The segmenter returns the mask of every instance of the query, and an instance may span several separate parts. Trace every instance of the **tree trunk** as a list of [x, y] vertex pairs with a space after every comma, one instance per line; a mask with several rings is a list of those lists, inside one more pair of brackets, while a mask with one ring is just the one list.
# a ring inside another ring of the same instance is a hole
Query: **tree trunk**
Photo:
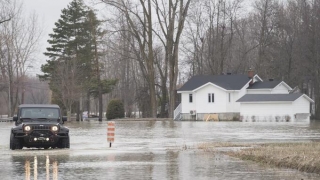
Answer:
[[76, 116], [76, 121], [80, 121], [81, 117], [80, 119], [80, 112], [81, 114], [80, 109], [80, 102], [78, 102], [80, 101], [76, 102], [76, 109], [77, 107], [76, 112], [77, 115]]

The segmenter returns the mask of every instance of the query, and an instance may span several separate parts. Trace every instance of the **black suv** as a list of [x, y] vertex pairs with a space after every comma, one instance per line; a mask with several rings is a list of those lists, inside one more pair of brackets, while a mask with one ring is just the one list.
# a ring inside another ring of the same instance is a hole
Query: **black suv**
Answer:
[[14, 150], [17, 149], [21, 149], [24, 147], [30, 148], [31, 147], [48, 149], [49, 148], [70, 148], [69, 129], [63, 126], [64, 122], [68, 120], [65, 116], [61, 116], [61, 112], [58, 105], [30, 104], [23, 104], [18, 107], [18, 111], [17, 116], [12, 117], [16, 126], [11, 129], [10, 144], [10, 149]]

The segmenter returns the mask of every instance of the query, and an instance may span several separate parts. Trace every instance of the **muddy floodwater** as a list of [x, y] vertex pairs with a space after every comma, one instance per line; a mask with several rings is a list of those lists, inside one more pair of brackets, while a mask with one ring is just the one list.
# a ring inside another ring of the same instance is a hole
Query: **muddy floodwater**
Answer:
[[320, 175], [305, 173], [290, 169], [282, 169], [266, 166], [229, 157], [221, 153], [207, 152], [195, 148], [199, 143], [208, 142], [262, 143], [271, 142], [297, 142], [320, 141], [320, 123], [315, 122], [307, 123], [279, 123], [211, 122], [138, 121], [115, 121], [115, 141], [110, 149], [107, 140], [107, 122], [89, 121], [82, 122], [69, 122], [65, 125], [70, 128], [70, 149], [25, 149], [13, 151], [9, 149], [9, 143], [10, 129], [14, 123], [0, 123], [0, 174], [1, 180], [40, 179], [88, 179], [92, 180], [97, 179], [218, 179], [247, 179], [252, 180], [257, 179], [270, 180], [281, 179], [285, 180], [302, 179], [320, 179]]

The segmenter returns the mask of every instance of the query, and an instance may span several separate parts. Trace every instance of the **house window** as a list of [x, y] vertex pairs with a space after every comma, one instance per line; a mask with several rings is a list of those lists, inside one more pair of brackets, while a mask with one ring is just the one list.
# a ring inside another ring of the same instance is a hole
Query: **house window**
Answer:
[[189, 94], [189, 102], [192, 103], [193, 101], [193, 95], [191, 94]]
[[230, 103], [231, 101], [231, 93], [228, 93], [229, 101]]
[[214, 102], [214, 93], [209, 93], [208, 96], [208, 101], [209, 103]]

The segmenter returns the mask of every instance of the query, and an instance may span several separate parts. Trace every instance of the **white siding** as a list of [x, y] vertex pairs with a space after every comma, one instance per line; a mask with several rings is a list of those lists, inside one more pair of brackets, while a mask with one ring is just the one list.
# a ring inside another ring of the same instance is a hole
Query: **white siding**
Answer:
[[245, 95], [248, 87], [250, 85], [247, 85], [243, 87], [240, 91], [236, 91], [232, 93], [232, 99], [231, 103], [227, 104], [227, 112], [240, 112], [240, 103], [236, 101]]
[[[226, 112], [235, 112], [236, 108], [236, 103], [234, 102], [237, 96], [238, 96], [238, 92], [234, 91], [233, 92], [229, 92], [226, 93], [227, 97], [226, 108]], [[230, 100], [231, 100], [229, 103], [229, 93], [230, 93]], [[239, 113], [239, 110], [238, 111]]]
[[[196, 100], [195, 102], [196, 93], [181, 93], [181, 101], [182, 109], [181, 113], [190, 113], [190, 110], [196, 110]], [[189, 94], [193, 94], [193, 101], [191, 104], [189, 101]]]
[[[208, 85], [200, 89], [195, 93], [197, 94], [196, 97], [194, 99], [196, 107], [197, 113], [217, 113], [226, 112], [226, 103], [228, 102], [227, 95], [228, 95], [227, 92], [213, 85], [209, 84]], [[214, 103], [211, 102], [210, 104], [208, 101], [208, 93], [214, 93]]]
[[294, 113], [310, 113], [310, 103], [305, 97], [301, 96], [301, 97], [297, 99], [297, 100], [293, 102], [293, 105]]
[[[196, 110], [197, 113], [215, 113], [236, 112], [240, 112], [240, 103], [236, 102], [238, 99], [245, 95], [247, 86], [243, 87], [240, 91], [226, 91], [214, 85], [210, 84], [208, 84], [197, 91], [192, 93], [193, 92], [185, 92], [181, 93], [181, 101], [182, 109], [181, 113], [189, 113], [191, 109], [192, 110]], [[208, 94], [210, 93], [214, 93], [214, 103], [209, 103], [208, 100]], [[191, 104], [189, 101], [189, 94], [193, 94], [193, 101]], [[230, 92], [231, 102], [229, 102], [229, 94]]]
[[289, 103], [241, 103], [240, 110], [240, 115], [244, 117], [245, 118], [248, 116], [250, 119], [253, 116], [264, 118], [266, 117], [269, 118], [270, 116], [274, 118], [276, 116], [284, 116], [288, 115], [292, 118], [294, 118], [293, 115], [293, 111], [292, 104], [291, 102]]
[[271, 93], [274, 94], [289, 94], [288, 88], [281, 83], [273, 89]]
[[247, 94], [271, 94], [271, 90], [273, 89], [247, 89]]

